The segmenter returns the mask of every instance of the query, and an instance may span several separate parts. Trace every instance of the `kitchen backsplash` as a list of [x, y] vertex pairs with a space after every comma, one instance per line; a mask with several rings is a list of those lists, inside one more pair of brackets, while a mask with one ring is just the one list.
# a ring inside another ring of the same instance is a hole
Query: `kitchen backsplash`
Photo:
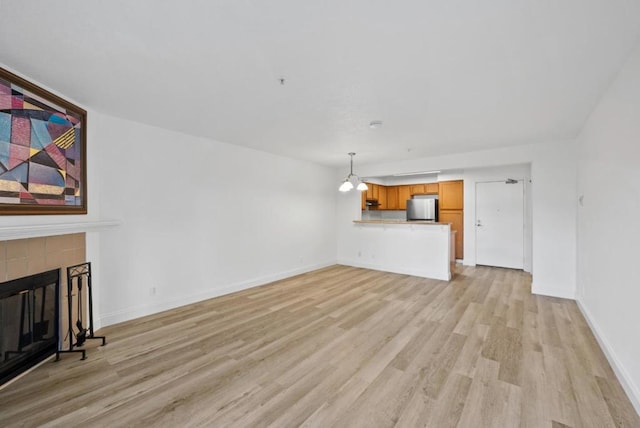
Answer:
[[406, 211], [402, 210], [394, 210], [390, 211], [382, 210], [366, 210], [362, 212], [362, 220], [406, 220]]

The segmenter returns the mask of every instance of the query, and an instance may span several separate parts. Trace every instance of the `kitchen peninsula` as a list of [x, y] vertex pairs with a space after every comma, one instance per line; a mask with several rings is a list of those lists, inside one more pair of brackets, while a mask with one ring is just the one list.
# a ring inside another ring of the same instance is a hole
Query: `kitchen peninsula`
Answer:
[[464, 211], [464, 184], [463, 180], [438, 181], [437, 182], [399, 185], [383, 185], [367, 182], [368, 188], [361, 196], [362, 219], [375, 219], [370, 217], [377, 214], [377, 219], [406, 219], [407, 200], [416, 197], [423, 197], [429, 195], [436, 195], [439, 199], [438, 220], [444, 223], [451, 223], [451, 229], [456, 231], [455, 244], [455, 258], [460, 260], [464, 258], [463, 250], [464, 244], [464, 227], [463, 223]]
[[357, 257], [350, 261], [350, 265], [447, 281], [451, 279], [455, 257], [455, 231], [452, 232], [450, 223], [441, 223], [426, 221], [385, 220], [355, 220], [353, 246], [349, 252]]

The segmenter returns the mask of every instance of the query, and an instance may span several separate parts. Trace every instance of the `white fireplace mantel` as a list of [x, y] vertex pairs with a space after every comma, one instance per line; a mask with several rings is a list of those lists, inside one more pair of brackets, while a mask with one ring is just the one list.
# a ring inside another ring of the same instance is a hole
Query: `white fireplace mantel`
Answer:
[[60, 235], [87, 232], [98, 232], [102, 230], [120, 225], [122, 221], [116, 220], [104, 220], [100, 221], [78, 222], [50, 224], [34, 225], [26, 225], [0, 226], [0, 241], [9, 240]]

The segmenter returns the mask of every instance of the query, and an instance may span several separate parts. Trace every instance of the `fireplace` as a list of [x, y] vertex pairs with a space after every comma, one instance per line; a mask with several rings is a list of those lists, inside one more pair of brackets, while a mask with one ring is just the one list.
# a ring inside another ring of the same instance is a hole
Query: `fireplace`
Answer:
[[0, 385], [27, 370], [56, 352], [58, 346], [59, 318], [59, 297], [60, 269], [54, 269], [49, 271], [20, 278], [0, 283]]
[[[1, 291], [3, 297], [11, 297], [0, 308], [0, 350], [1, 348], [0, 361], [5, 365], [5, 352], [9, 351], [8, 355], [12, 361], [7, 360], [6, 364], [18, 363], [16, 355], [30, 347], [44, 353], [36, 356], [36, 360], [46, 352], [49, 352], [48, 344], [43, 343], [43, 338], [50, 339], [51, 335], [60, 336], [60, 329], [55, 327], [55, 319], [61, 325], [67, 325], [68, 317], [66, 307], [62, 308], [56, 302], [66, 302], [67, 294], [67, 287], [59, 287], [58, 292], [52, 282], [45, 287], [26, 293], [14, 295], [9, 291]], [[66, 233], [66, 234], [18, 239], [0, 240], [0, 283], [17, 285], [15, 281], [36, 276], [43, 272], [53, 271], [60, 272], [59, 284], [66, 284], [66, 267], [78, 264], [86, 261], [86, 244], [85, 233]], [[0, 385], [11, 377], [3, 373], [0, 378]], [[28, 334], [31, 330], [35, 340], [29, 344]], [[34, 322], [30, 331], [26, 324], [28, 318]], [[58, 309], [59, 318], [48, 315]], [[74, 305], [72, 320], [76, 317], [76, 309]], [[42, 311], [43, 300], [45, 305], [44, 317]], [[48, 333], [44, 334], [45, 326]], [[23, 320], [22, 327], [19, 323]]]

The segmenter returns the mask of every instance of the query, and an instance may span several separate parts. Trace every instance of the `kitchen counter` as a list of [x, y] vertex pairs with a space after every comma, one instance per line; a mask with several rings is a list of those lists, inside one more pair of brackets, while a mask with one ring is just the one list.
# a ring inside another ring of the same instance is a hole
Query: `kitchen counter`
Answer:
[[450, 225], [450, 223], [446, 223], [423, 220], [416, 220], [412, 221], [402, 220], [354, 220], [353, 223], [370, 224], [396, 224], [413, 225], [417, 224], [422, 225]]
[[453, 242], [455, 235], [451, 230], [451, 224], [438, 222], [427, 221], [381, 220], [354, 220], [352, 228], [347, 232], [350, 236], [338, 258], [340, 264], [405, 274], [448, 281], [451, 277], [454, 260], [454, 247]]

